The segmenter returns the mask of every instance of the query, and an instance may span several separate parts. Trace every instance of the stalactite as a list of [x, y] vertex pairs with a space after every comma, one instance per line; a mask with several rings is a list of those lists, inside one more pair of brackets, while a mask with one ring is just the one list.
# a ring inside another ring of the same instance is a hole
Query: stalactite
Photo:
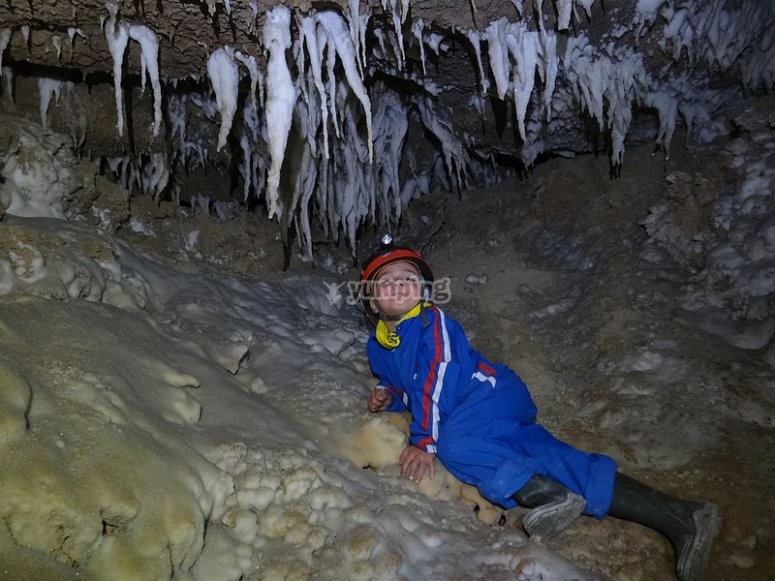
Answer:
[[424, 77], [427, 73], [426, 67], [425, 48], [423, 37], [424, 22], [422, 18], [417, 18], [414, 22], [412, 26], [412, 32], [416, 39], [417, 39], [420, 50], [421, 60], [423, 75]]
[[2, 62], [4, 53], [10, 41], [12, 33], [11, 29], [7, 28], [0, 31], [0, 76], [2, 76]]
[[[309, 57], [310, 70], [317, 93], [317, 99], [313, 101], [319, 103], [320, 108], [323, 142], [323, 157], [327, 159], [329, 154], [328, 113], [328, 103], [326, 91], [322, 76], [322, 66], [320, 50], [316, 28], [316, 23], [313, 17], [304, 17], [302, 20], [302, 39], [307, 48], [307, 53]], [[313, 141], [315, 132], [311, 132]]]
[[48, 127], [48, 112], [52, 98], [58, 103], [61, 97], [61, 92], [64, 86], [63, 82], [58, 80], [42, 77], [38, 79], [39, 107], [40, 116], [43, 127]]
[[290, 23], [290, 11], [286, 6], [278, 5], [268, 13], [263, 35], [263, 42], [269, 54], [267, 65], [266, 83], [267, 87], [266, 117], [270, 162], [267, 184], [266, 198], [268, 206], [268, 217], [273, 218], [278, 209], [278, 192], [281, 170], [292, 119], [293, 110], [296, 100], [296, 92], [286, 60], [286, 52], [291, 46]]
[[[329, 45], [329, 51], [335, 50], [343, 67], [348, 84], [362, 105], [364, 110], [367, 132], [367, 140], [369, 151], [369, 162], [373, 161], [372, 137], [371, 104], [362, 81], [358, 73], [354, 46], [345, 28], [342, 17], [333, 12], [317, 12], [316, 20], [321, 30], [325, 32]], [[329, 76], [335, 76], [332, 63], [329, 58]]]
[[81, 38], [85, 38], [83, 31], [79, 28], [71, 27], [68, 30], [69, 45], [70, 55], [70, 61], [71, 63], [73, 58], [74, 52], [74, 45], [76, 36], [80, 36]]
[[123, 137], [124, 125], [124, 111], [122, 81], [122, 74], [124, 54], [129, 40], [128, 25], [117, 22], [117, 13], [118, 7], [114, 4], [110, 3], [106, 5], [110, 18], [104, 23], [105, 35], [113, 61], [114, 90], [117, 118], [116, 126], [119, 137]]
[[154, 136], [158, 136], [162, 118], [162, 94], [159, 69], [159, 42], [156, 33], [148, 27], [144, 25], [130, 24], [128, 30], [129, 37], [139, 43], [141, 47], [141, 78], [142, 90], [145, 89], [146, 73], [150, 79], [154, 97], [154, 120], [152, 132]]
[[221, 117], [221, 121], [216, 150], [220, 151], [226, 143], [233, 121], [234, 116], [236, 112], [239, 80], [239, 75], [237, 67], [232, 58], [233, 52], [230, 47], [223, 47], [218, 49], [209, 57], [207, 65], [208, 74], [215, 92], [217, 107]]
[[53, 45], [57, 55], [57, 61], [61, 61], [62, 46], [61, 41], [61, 37], [57, 35], [53, 35], [51, 38], [52, 45]]

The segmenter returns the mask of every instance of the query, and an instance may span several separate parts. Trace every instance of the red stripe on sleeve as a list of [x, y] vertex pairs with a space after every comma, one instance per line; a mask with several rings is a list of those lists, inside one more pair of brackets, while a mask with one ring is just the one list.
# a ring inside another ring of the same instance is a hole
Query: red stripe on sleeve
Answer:
[[494, 376], [496, 375], [496, 371], [491, 367], [481, 362], [476, 363], [476, 368], [488, 374], [489, 375]]

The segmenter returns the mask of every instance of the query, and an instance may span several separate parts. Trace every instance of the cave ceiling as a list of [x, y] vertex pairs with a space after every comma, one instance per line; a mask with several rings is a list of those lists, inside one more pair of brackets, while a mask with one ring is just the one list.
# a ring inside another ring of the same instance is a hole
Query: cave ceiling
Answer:
[[[299, 219], [299, 200], [318, 199], [316, 215], [328, 234], [341, 232], [352, 241], [361, 224], [396, 221], [409, 200], [431, 189], [434, 181], [451, 189], [489, 183], [505, 173], [528, 169], [544, 155], [606, 152], [614, 169], [622, 167], [627, 142], [650, 140], [668, 156], [675, 131], [685, 130], [686, 139], [710, 139], [719, 132], [724, 111], [749, 95], [769, 91], [775, 83], [775, 3], [771, 0], [483, 0], [283, 1], [38, 1], [0, 0], [0, 35], [5, 111], [33, 118], [71, 135], [78, 151], [93, 158], [103, 158], [112, 169], [133, 166], [134, 176], [123, 181], [148, 191], [147, 175], [169, 174], [150, 194], [168, 196], [174, 182], [179, 192], [191, 167], [218, 163], [230, 169], [232, 195], [244, 201], [265, 196], [269, 213]], [[231, 114], [224, 103], [208, 63], [219, 50], [226, 69], [239, 75], [239, 92]], [[355, 164], [371, 167], [346, 181], [372, 193], [335, 207], [308, 192], [313, 187], [349, 200], [344, 182], [330, 177]], [[293, 111], [276, 107], [287, 72], [296, 94]], [[286, 184], [289, 167], [314, 173], [307, 183]], [[151, 89], [153, 65], [145, 75], [146, 58], [158, 61], [160, 95]], [[128, 31], [131, 36], [119, 54], [109, 41]], [[283, 11], [289, 15], [288, 23], [270, 29], [268, 22]], [[310, 72], [316, 59], [322, 62], [317, 78]], [[405, 113], [398, 123], [390, 117], [397, 108]], [[286, 34], [289, 45], [272, 48]], [[235, 120], [224, 129], [225, 116]], [[134, 159], [122, 166], [116, 159]], [[253, 101], [252, 114], [244, 104]]]

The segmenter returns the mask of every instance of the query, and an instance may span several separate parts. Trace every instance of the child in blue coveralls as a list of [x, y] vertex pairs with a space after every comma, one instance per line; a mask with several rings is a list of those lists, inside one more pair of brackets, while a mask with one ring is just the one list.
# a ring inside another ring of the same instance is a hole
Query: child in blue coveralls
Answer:
[[664, 534], [675, 547], [677, 577], [683, 581], [700, 579], [720, 520], [714, 504], [685, 501], [666, 495], [618, 472], [616, 462], [606, 455], [582, 452], [557, 439], [535, 421], [537, 409], [524, 383], [508, 366], [492, 363], [471, 347], [461, 326], [430, 301], [430, 288], [434, 278], [430, 267], [417, 251], [387, 244], [365, 263], [361, 277], [362, 303], [375, 328], [367, 343], [369, 362], [379, 384], [368, 397], [368, 409], [372, 412], [409, 410], [412, 417], [408, 445], [399, 458], [401, 475], [419, 483], [426, 474], [434, 478], [436, 457], [458, 480], [477, 487], [484, 499], [508, 509], [518, 504], [531, 509], [523, 519], [523, 527], [532, 539], [547, 538], [562, 531], [582, 513], [599, 518], [609, 515], [643, 524]]

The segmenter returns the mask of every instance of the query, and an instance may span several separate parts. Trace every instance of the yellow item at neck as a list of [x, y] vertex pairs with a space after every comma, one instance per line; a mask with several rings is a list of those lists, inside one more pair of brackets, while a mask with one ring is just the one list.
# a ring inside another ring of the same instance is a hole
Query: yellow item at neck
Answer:
[[[375, 334], [376, 338], [380, 345], [387, 349], [394, 349], [398, 347], [400, 343], [400, 336], [395, 332], [390, 330], [384, 320], [380, 319], [377, 324]], [[421, 302], [401, 317], [395, 324], [395, 326], [408, 319], [415, 317], [420, 314], [423, 307], [429, 304]]]

